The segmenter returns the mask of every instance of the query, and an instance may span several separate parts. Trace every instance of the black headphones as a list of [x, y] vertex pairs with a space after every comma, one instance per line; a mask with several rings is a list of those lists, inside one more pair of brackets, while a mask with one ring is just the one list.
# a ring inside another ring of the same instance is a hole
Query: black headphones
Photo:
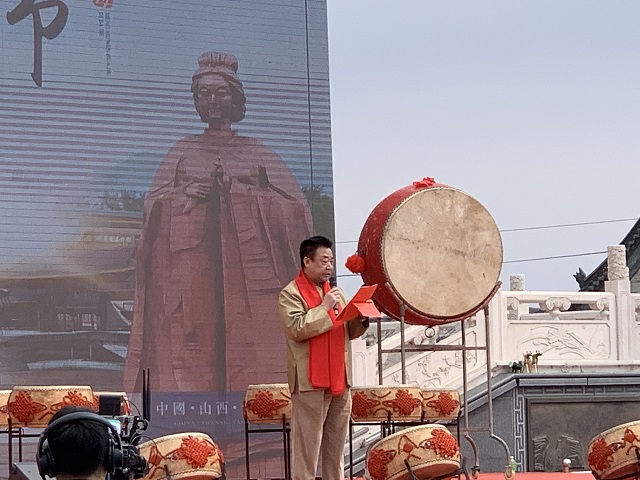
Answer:
[[48, 436], [52, 429], [57, 428], [62, 425], [80, 420], [86, 420], [102, 424], [109, 430], [110, 436], [103, 466], [111, 475], [119, 473], [125, 474], [130, 471], [134, 474], [134, 478], [141, 478], [147, 470], [147, 462], [139, 453], [137, 447], [128, 444], [124, 450], [119, 433], [113, 424], [99, 415], [89, 412], [74, 412], [63, 416], [50, 423], [41, 434], [39, 439], [36, 456], [36, 460], [39, 472], [42, 478], [46, 475], [52, 478], [58, 473], [56, 468], [55, 461], [48, 442]]

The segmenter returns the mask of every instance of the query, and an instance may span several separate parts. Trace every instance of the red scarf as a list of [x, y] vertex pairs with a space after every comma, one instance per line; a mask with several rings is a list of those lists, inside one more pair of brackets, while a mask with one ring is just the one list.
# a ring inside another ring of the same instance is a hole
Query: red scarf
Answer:
[[[308, 376], [313, 388], [330, 388], [333, 396], [342, 395], [346, 389], [345, 362], [345, 336], [343, 322], [336, 322], [336, 313], [332, 307], [328, 313], [334, 325], [332, 329], [309, 339], [309, 367]], [[300, 271], [299, 275], [295, 279], [296, 285], [309, 309], [319, 306], [323, 302], [315, 285], [304, 272]], [[329, 281], [325, 281], [322, 286], [322, 290], [325, 295], [330, 289]]]

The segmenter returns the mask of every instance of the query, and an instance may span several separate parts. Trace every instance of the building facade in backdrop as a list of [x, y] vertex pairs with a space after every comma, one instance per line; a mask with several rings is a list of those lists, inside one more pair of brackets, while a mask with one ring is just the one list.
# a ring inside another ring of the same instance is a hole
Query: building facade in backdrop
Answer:
[[158, 434], [207, 427], [216, 438], [234, 440], [242, 431], [241, 399], [247, 384], [286, 381], [284, 340], [277, 319], [276, 299], [279, 289], [296, 274], [298, 242], [312, 232], [333, 237], [333, 204], [326, 11], [326, 0], [197, 0], [141, 2], [130, 0], [0, 0], [0, 311], [0, 378], [2, 384], [90, 384], [95, 390], [140, 390], [140, 371], [149, 367], [153, 392], [153, 427]]

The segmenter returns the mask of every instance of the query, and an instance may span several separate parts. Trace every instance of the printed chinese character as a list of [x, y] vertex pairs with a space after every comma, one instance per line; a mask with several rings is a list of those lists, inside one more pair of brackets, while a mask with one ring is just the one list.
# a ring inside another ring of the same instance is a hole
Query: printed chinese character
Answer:
[[227, 415], [228, 411], [228, 402], [224, 401], [226, 402], [216, 402], [217, 414], [220, 415], [222, 414]]
[[200, 415], [211, 415], [212, 413], [212, 406], [209, 402], [205, 401], [199, 408], [200, 412]]
[[184, 416], [186, 413], [185, 406], [185, 402], [173, 402], [173, 412], [174, 416], [179, 416], [177, 415]]
[[164, 414], [168, 409], [168, 405], [163, 402], [159, 402], [161, 403], [156, 406], [156, 412], [163, 416]]
[[[7, 13], [7, 20], [10, 25], [14, 25], [31, 15], [33, 19], [34, 43], [34, 63], [32, 77], [37, 86], [42, 86], [42, 37], [52, 40], [56, 38], [63, 30], [66, 25], [68, 17], [68, 8], [65, 3], [60, 0], [45, 0], [38, 2], [35, 0], [21, 0], [19, 4], [12, 10]], [[57, 7], [57, 11], [55, 16], [47, 26], [43, 26], [40, 11], [40, 9]]]

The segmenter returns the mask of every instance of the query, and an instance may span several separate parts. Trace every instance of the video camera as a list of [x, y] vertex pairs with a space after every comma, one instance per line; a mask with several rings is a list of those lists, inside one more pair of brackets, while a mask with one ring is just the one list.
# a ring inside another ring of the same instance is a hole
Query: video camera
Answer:
[[148, 426], [148, 420], [137, 415], [132, 415], [122, 410], [126, 400], [120, 395], [103, 395], [99, 399], [99, 406], [98, 415], [112, 425], [118, 437], [114, 450], [118, 450], [118, 443], [122, 459], [116, 458], [116, 464], [110, 476], [112, 480], [126, 480], [142, 478], [148, 471], [148, 462], [140, 453], [138, 447], [143, 433]]

